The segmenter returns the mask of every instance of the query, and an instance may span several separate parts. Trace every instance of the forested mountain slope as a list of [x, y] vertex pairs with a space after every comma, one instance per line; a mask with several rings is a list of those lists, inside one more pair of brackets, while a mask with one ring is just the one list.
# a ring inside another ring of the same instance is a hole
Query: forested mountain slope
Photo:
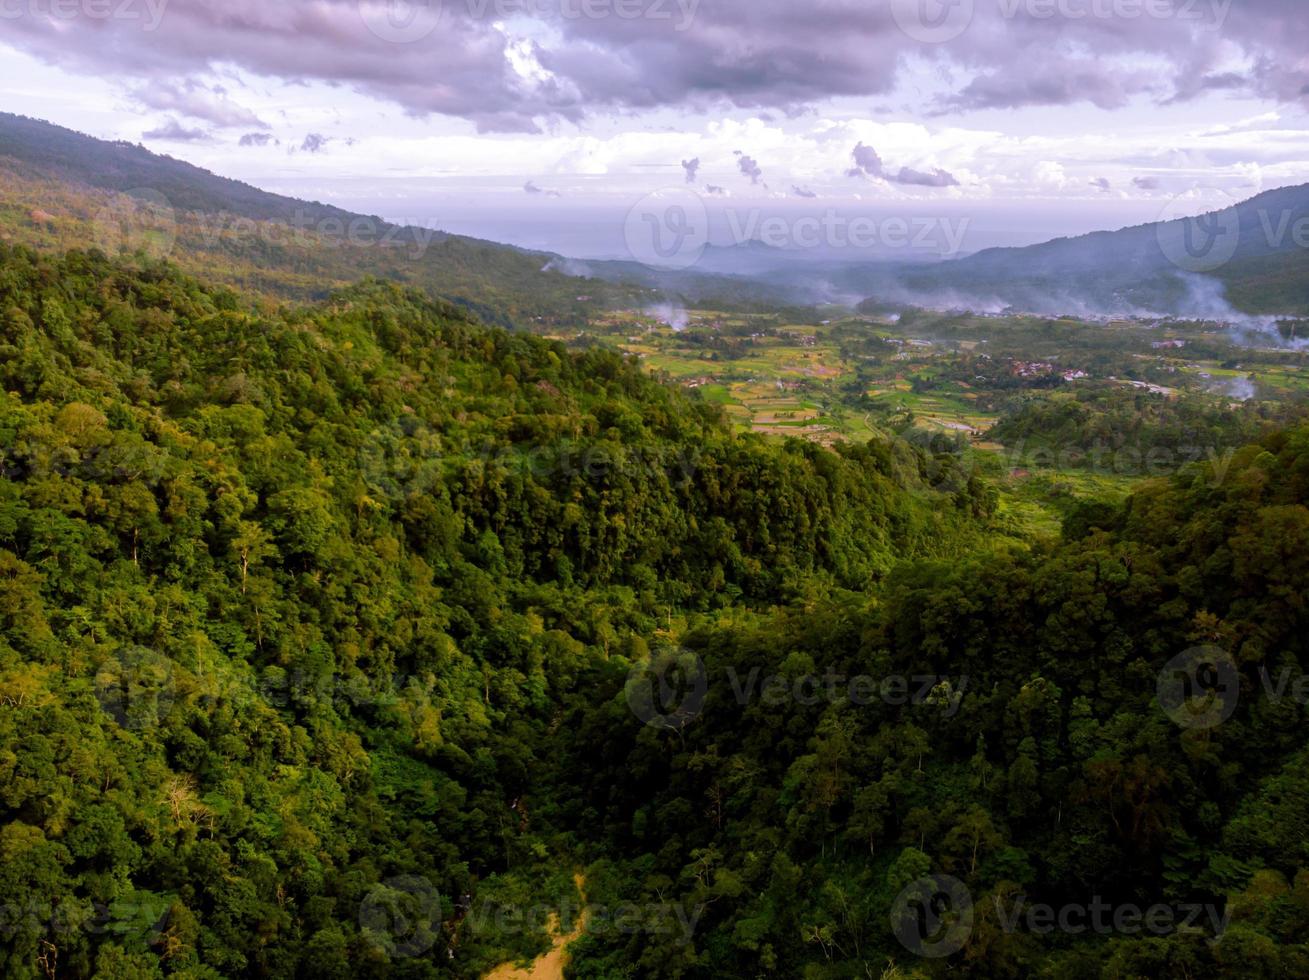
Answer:
[[588, 310], [642, 303], [643, 288], [577, 280], [549, 267], [556, 256], [425, 228], [397, 226], [378, 217], [274, 194], [132, 144], [100, 140], [35, 119], [0, 112], [0, 230], [23, 244], [83, 248], [93, 243], [112, 254], [140, 250], [171, 257], [190, 270], [241, 288], [279, 297], [318, 299], [368, 273], [404, 283], [473, 308], [483, 320], [522, 324], [543, 317], [570, 322]]
[[898, 286], [929, 294], [955, 290], [958, 296], [1075, 315], [1083, 312], [1176, 314], [1183, 316], [1221, 316], [1228, 301], [1233, 310], [1248, 314], [1309, 314], [1309, 184], [1274, 189], [1195, 218], [1162, 218], [1156, 222], [1055, 240], [1024, 247], [988, 249], [954, 261], [902, 271]]
[[[0, 245], [0, 884], [5, 914], [0, 970], [8, 977], [48, 976], [472, 976], [538, 936], [461, 930], [461, 901], [549, 875], [582, 855], [569, 818], [559, 819], [564, 703], [584, 704], [686, 619], [759, 608], [836, 588], [867, 590], [905, 557], [961, 555], [978, 544], [993, 502], [981, 483], [899, 444], [830, 451], [733, 435], [715, 409], [645, 376], [638, 365], [610, 352], [569, 353], [560, 345], [477, 325], [460, 309], [381, 282], [366, 282], [314, 307], [280, 308], [192, 280], [166, 265], [123, 265], [84, 251], [55, 257]], [[416, 880], [434, 890], [420, 952], [400, 948], [367, 916], [396, 899], [395, 883]]]
[[[1309, 427], [1251, 445], [1220, 467], [1205, 465], [1147, 485], [1122, 508], [1090, 507], [1069, 522], [1066, 541], [1028, 553], [905, 566], [869, 598], [837, 598], [750, 623], [706, 625], [684, 640], [709, 684], [694, 718], [675, 733], [626, 728], [616, 685], [606, 711], [581, 704], [573, 717], [579, 736], [571, 766], [579, 826], [596, 827], [600, 852], [629, 858], [607, 868], [611, 886], [703, 911], [694, 944], [610, 935], [585, 939], [582, 977], [613, 977], [634, 961], [641, 976], [694, 976], [1291, 977], [1309, 974], [1309, 782], [1303, 677], [1309, 662]], [[936, 685], [922, 703], [856, 693], [849, 678], [931, 678]], [[1174, 672], [1215, 693], [1189, 706], [1175, 701]], [[941, 891], [940, 924], [925, 926], [914, 888], [927, 878], [924, 903]], [[838, 677], [835, 697], [815, 695], [814, 678]], [[738, 694], [750, 677], [758, 685], [752, 698]]]
[[[578, 870], [599, 910], [661, 910], [625, 929], [596, 916], [573, 950], [573, 977], [1293, 977], [1309, 972], [1309, 799], [1302, 675], [1309, 664], [1309, 427], [1276, 432], [1238, 453], [1141, 486], [1123, 507], [1089, 503], [1069, 517], [1062, 540], [1004, 547], [995, 536], [993, 493], [975, 476], [897, 442], [830, 450], [732, 435], [714, 408], [644, 375], [634, 362], [480, 326], [459, 308], [368, 280], [315, 306], [280, 308], [190, 279], [170, 266], [0, 248], [0, 965], [9, 977], [471, 977], [544, 945], [544, 923], [522, 924], [523, 909], [566, 905]], [[1162, 930], [1035, 929], [1024, 908], [1095, 906], [1164, 910], [1175, 918]], [[1200, 649], [1228, 682], [1211, 718], [1160, 699], [1180, 655]], [[920, 886], [946, 874], [970, 901], [946, 909], [945, 948], [912, 942]], [[666, 716], [640, 694], [651, 672], [696, 694]]]

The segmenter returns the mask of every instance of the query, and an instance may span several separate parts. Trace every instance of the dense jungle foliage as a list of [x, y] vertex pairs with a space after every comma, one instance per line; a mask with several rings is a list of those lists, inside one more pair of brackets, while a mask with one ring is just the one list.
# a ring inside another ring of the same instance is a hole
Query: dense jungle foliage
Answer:
[[[994, 491], [955, 461], [889, 438], [836, 451], [733, 434], [715, 408], [646, 376], [637, 362], [478, 325], [465, 310], [372, 280], [313, 306], [281, 306], [195, 281], [168, 265], [0, 248], [0, 971], [12, 977], [471, 977], [546, 948], [548, 923], [521, 910], [567, 907], [579, 872], [593, 911], [568, 968], [573, 977], [1289, 977], [1309, 974], [1309, 788], [1302, 693], [1309, 577], [1309, 427], [1272, 432], [1223, 461], [1143, 484], [1124, 506], [1082, 504], [1057, 540], [1019, 543], [1004, 525]], [[1221, 724], [1198, 725], [1160, 705], [1159, 676], [1180, 653], [1221, 648], [1234, 681]], [[1022, 903], [1096, 903], [1213, 911], [1168, 931], [1029, 929]], [[896, 897], [931, 875], [951, 875], [972, 899], [966, 920], [953, 908], [950, 956], [906, 943]], [[901, 677], [908, 692], [855, 699], [843, 680], [818, 696], [813, 678]], [[639, 695], [650, 677], [697, 691], [670, 715]]]
[[[956, 555], [972, 545], [994, 501], [976, 479], [900, 445], [833, 453], [799, 442], [780, 447], [733, 436], [712, 407], [689, 400], [612, 352], [568, 353], [561, 345], [479, 326], [460, 310], [376, 281], [342, 293], [320, 308], [271, 310], [161, 266], [129, 267], [83, 252], [56, 259], [5, 247], [0, 250], [0, 589], [0, 756], [6, 975], [36, 975], [46, 962], [69, 976], [162, 968], [187, 975], [344, 973], [381, 967], [359, 930], [359, 903], [377, 883], [402, 874], [428, 876], [446, 899], [477, 893], [479, 879], [552, 854], [524, 806], [552, 810], [539, 776], [560, 753], [560, 704], [642, 655], [660, 627], [730, 606], [763, 607], [818, 589], [872, 587], [903, 555]], [[401, 962], [400, 975], [470, 969], [459, 959]]]
[[1139, 391], [1129, 398], [1117, 387], [1083, 387], [1073, 391], [1018, 395], [1004, 405], [1001, 420], [989, 430], [988, 437], [1012, 448], [1020, 461], [1057, 461], [1062, 465], [1121, 473], [1159, 475], [1176, 469], [1179, 463], [1204, 461], [1221, 464], [1222, 458], [1240, 448], [1306, 417], [1304, 400], [1284, 402], [1237, 402], [1217, 396]]

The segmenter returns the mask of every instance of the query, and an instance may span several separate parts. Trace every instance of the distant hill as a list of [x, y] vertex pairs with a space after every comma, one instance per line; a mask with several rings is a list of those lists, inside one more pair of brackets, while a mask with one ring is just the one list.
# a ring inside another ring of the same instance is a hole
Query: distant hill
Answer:
[[293, 220], [300, 215], [316, 221], [331, 217], [348, 220], [357, 216], [348, 211], [316, 202], [307, 202], [261, 190], [248, 184], [223, 177], [168, 156], [156, 154], [135, 143], [100, 140], [50, 123], [9, 113], [0, 113], [0, 155], [31, 166], [36, 172], [78, 182], [98, 189], [122, 192], [150, 188], [164, 195], [178, 209], [208, 213], [226, 212], [257, 220]]
[[624, 276], [693, 295], [705, 288], [696, 278], [719, 290], [724, 279], [751, 283], [772, 302], [857, 304], [865, 297], [870, 307], [918, 306], [1000, 312], [1008, 309], [1054, 315], [1117, 316], [1136, 314], [1235, 319], [1256, 315], [1309, 314], [1309, 184], [1270, 191], [1221, 212], [1066, 238], [1026, 247], [991, 248], [956, 260], [902, 262], [854, 257], [831, 251], [773, 248], [754, 240], [734, 247], [709, 246], [690, 270], [653, 273], [631, 263], [587, 263], [594, 274], [606, 278]]
[[752, 242], [730, 248], [709, 246], [690, 269], [655, 270], [635, 261], [582, 261], [434, 230], [393, 225], [381, 218], [262, 190], [130, 143], [100, 140], [41, 121], [0, 112], [0, 237], [42, 249], [98, 245], [112, 254], [147, 248], [198, 274], [271, 297], [315, 300], [368, 274], [403, 283], [470, 308], [488, 322], [550, 329], [579, 327], [597, 310], [645, 307], [665, 301], [739, 309], [836, 304], [911, 305], [1083, 315], [1168, 314], [1221, 318], [1275, 314], [1309, 315], [1309, 184], [1273, 190], [1199, 221], [1177, 220], [1059, 239], [1030, 247], [989, 249], [955, 261], [904, 263], [857, 261]]
[[[191, 270], [272, 296], [316, 300], [368, 273], [418, 287], [476, 311], [485, 321], [522, 324], [540, 319], [566, 324], [583, 319], [589, 310], [638, 304], [647, 300], [648, 287], [587, 281], [565, 274], [560, 256], [431, 230], [396, 226], [378, 217], [271, 193], [129, 143], [100, 140], [35, 119], [0, 112], [0, 234], [31, 246], [64, 248], [97, 244], [112, 252], [116, 243], [129, 252], [142, 238], [168, 241], [168, 258]], [[104, 227], [106, 214], [111, 225], [141, 224], [146, 234], [115, 243]]]
[[[0, 112], [0, 234], [27, 246], [68, 248], [96, 244], [112, 254], [136, 248], [139, 238], [166, 239], [169, 259], [196, 274], [278, 298], [318, 300], [368, 274], [410, 285], [473, 310], [485, 322], [547, 329], [580, 327], [595, 310], [643, 308], [657, 302], [696, 303], [724, 308], [769, 309], [800, 297], [793, 289], [736, 274], [730, 264], [707, 264], [682, 272], [657, 271], [635, 261], [584, 262], [557, 255], [430, 229], [396, 226], [379, 217], [272, 193], [130, 143], [101, 140], [36, 119]], [[113, 224], [136, 224], [139, 234], [117, 243], [100, 226], [107, 211]]]
[[1219, 212], [1054, 240], [1029, 247], [988, 249], [962, 259], [932, 266], [864, 268], [854, 277], [879, 298], [936, 299], [941, 303], [982, 308], [1012, 307], [1046, 313], [1168, 313], [1199, 316], [1309, 314], [1309, 184], [1272, 190]]

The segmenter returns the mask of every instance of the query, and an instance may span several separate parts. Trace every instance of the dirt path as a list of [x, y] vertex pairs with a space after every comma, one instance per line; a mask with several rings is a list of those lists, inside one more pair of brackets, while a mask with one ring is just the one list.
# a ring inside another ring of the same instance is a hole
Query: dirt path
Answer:
[[584, 933], [586, 922], [585, 877], [578, 872], [573, 878], [580, 897], [583, 911], [571, 932], [566, 935], [558, 934], [558, 916], [552, 917], [551, 932], [555, 933], [551, 949], [537, 958], [529, 967], [520, 967], [511, 962], [500, 965], [485, 976], [484, 980], [563, 980], [564, 969], [568, 962], [567, 947]]

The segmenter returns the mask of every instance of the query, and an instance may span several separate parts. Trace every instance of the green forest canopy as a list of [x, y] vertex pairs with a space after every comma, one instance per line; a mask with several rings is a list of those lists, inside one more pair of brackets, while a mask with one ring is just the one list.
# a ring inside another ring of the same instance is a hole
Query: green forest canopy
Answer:
[[[573, 948], [573, 977], [780, 976], [1293, 976], [1309, 974], [1309, 812], [1303, 704], [1269, 695], [1260, 677], [1304, 670], [1309, 552], [1309, 427], [1267, 433], [1220, 469], [1202, 464], [1145, 484], [1122, 506], [1087, 504], [1068, 518], [1062, 539], [1019, 546], [997, 522], [994, 491], [968, 469], [890, 438], [836, 451], [733, 434], [716, 409], [645, 376], [634, 361], [485, 327], [460, 309], [374, 279], [314, 305], [275, 307], [156, 264], [0, 247], [0, 886], [0, 970], [12, 977], [465, 977], [543, 947], [542, 931], [485, 924], [478, 907], [560, 901], [581, 867], [592, 902], [682, 909], [694, 929], [593, 929]], [[1005, 928], [1000, 913], [1021, 895], [1046, 903], [1208, 904], [1230, 915], [1224, 930], [1104, 936]], [[916, 958], [892, 932], [892, 906], [906, 885], [937, 873], [962, 881], [976, 914], [957, 953]], [[1157, 680], [1169, 660], [1201, 644], [1227, 651], [1240, 686], [1229, 718], [1212, 728], [1180, 727], [1158, 705]], [[726, 680], [754, 672], [789, 682], [821, 674], [952, 678], [955, 690], [914, 702], [740, 698]], [[703, 704], [677, 724], [645, 725], [631, 710], [631, 670], [674, 649], [704, 669]]]

